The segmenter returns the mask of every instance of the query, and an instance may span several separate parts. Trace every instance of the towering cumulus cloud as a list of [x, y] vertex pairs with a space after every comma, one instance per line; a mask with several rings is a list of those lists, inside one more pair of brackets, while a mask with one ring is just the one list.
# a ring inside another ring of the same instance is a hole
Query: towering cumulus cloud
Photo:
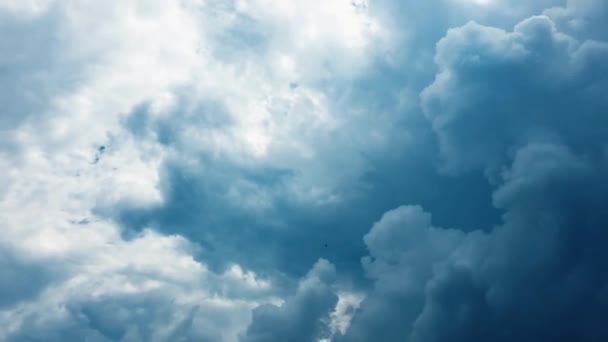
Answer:
[[605, 245], [608, 241], [608, 215], [603, 207], [608, 197], [606, 172], [608, 163], [606, 134], [608, 103], [601, 93], [608, 89], [605, 60], [608, 56], [608, 43], [591, 40], [579, 40], [561, 32], [549, 17], [537, 16], [522, 21], [510, 32], [473, 23], [450, 30], [437, 46], [436, 60], [439, 70], [434, 82], [421, 93], [425, 113], [438, 137], [445, 169], [453, 173], [481, 168], [496, 186], [493, 196], [493, 204], [504, 211], [502, 222], [487, 232], [472, 232], [463, 236], [451, 230], [431, 227], [429, 216], [417, 207], [403, 207], [386, 213], [365, 238], [371, 257], [364, 262], [366, 273], [374, 282], [373, 291], [364, 303], [344, 341], [396, 340], [423, 341], [598, 341], [608, 339], [608, 332], [602, 318], [608, 310], [608, 266]]
[[116, 1], [0, 0], [0, 189], [0, 341], [397, 342], [608, 341], [608, 121], [608, 9], [604, 1], [436, 0], [428, 1], [354, 0], [134, 0]]

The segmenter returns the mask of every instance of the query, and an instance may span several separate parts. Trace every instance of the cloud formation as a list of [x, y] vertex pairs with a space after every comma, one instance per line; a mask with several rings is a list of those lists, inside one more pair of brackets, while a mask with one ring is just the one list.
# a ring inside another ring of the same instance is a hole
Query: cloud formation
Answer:
[[115, 1], [0, 1], [0, 166], [5, 172], [0, 189], [0, 339], [10, 341], [389, 341], [607, 341], [603, 317], [608, 310], [607, 217], [607, 143], [608, 35], [606, 5], [599, 1], [397, 1], [141, 0]]
[[[374, 281], [374, 289], [361, 308], [344, 340], [363, 341], [374, 339], [424, 341], [512, 341], [565, 340], [592, 341], [606, 339], [608, 334], [599, 317], [607, 310], [604, 254], [601, 247], [608, 237], [604, 228], [607, 218], [600, 206], [606, 200], [605, 177], [606, 158], [605, 123], [606, 102], [596, 91], [606, 88], [606, 79], [593, 72], [603, 68], [596, 63], [607, 53], [605, 42], [580, 41], [559, 31], [549, 18], [541, 16], [526, 19], [509, 32], [473, 23], [452, 30], [438, 43], [436, 61], [440, 68], [435, 80], [421, 95], [425, 112], [438, 136], [445, 169], [451, 172], [465, 172], [472, 169], [483, 169], [495, 185], [493, 204], [504, 211], [503, 222], [488, 232], [458, 233], [451, 229], [432, 228], [429, 217], [417, 207], [403, 207], [387, 213], [364, 238], [372, 259], [364, 259], [365, 270]], [[411, 273], [416, 265], [424, 265], [425, 272]], [[393, 317], [399, 324], [386, 322], [383, 317]], [[389, 271], [377, 271], [381, 265], [389, 265]], [[398, 255], [411, 256], [414, 260], [404, 260]], [[419, 248], [427, 254], [417, 255]]]
[[329, 336], [331, 332], [329, 328], [331, 310], [335, 307], [338, 301], [338, 297], [332, 289], [331, 285], [335, 277], [335, 271], [334, 266], [325, 260], [321, 259], [313, 267], [305, 277], [298, 285], [295, 295], [287, 300], [282, 306], [266, 305], [256, 308], [253, 312], [252, 324], [248, 327], [245, 337], [241, 341], [250, 342], [275, 341], [316, 341]]

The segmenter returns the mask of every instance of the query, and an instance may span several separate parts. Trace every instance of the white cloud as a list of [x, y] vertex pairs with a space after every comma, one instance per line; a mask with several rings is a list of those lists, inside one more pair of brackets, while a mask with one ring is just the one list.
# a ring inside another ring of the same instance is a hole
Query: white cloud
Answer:
[[[154, 165], [130, 155], [128, 148], [113, 152], [110, 145], [97, 164], [92, 164], [92, 154], [86, 158], [49, 158], [39, 153], [25, 155], [19, 170], [14, 172], [11, 186], [0, 202], [0, 220], [3, 233], [0, 244], [2, 250], [10, 250], [16, 259], [52, 272], [48, 280], [41, 279], [43, 288], [11, 306], [0, 308], [0, 315], [6, 324], [0, 331], [1, 339], [25, 338], [34, 334], [49, 340], [62, 340], [66, 334], [76, 334], [79, 339], [99, 333], [104, 334], [103, 325], [79, 322], [81, 315], [96, 315], [82, 308], [88, 306], [103, 308], [107, 305], [120, 305], [125, 315], [113, 317], [113, 325], [129, 330], [119, 334], [149, 341], [152, 335], [158, 340], [167, 340], [193, 308], [197, 308], [192, 317], [197, 323], [187, 329], [195, 337], [210, 333], [209, 329], [198, 331], [217, 318], [212, 337], [235, 342], [238, 332], [247, 328], [251, 310], [259, 304], [277, 300], [272, 295], [272, 285], [252, 272], [235, 265], [224, 273], [213, 273], [202, 263], [193, 259], [197, 247], [180, 236], [166, 236], [147, 230], [129, 240], [122, 238], [121, 228], [95, 216], [91, 210], [102, 202], [115, 202], [127, 198], [145, 201], [154, 184], [146, 184], [146, 170], [156, 170]], [[141, 318], [137, 311], [137, 305], [151, 306], [146, 309], [151, 317]], [[142, 303], [135, 305], [129, 304], [130, 299]], [[138, 178], [143, 180], [143, 184], [136, 183]], [[21, 272], [31, 272], [27, 267]]]
[[[332, 333], [331, 337], [337, 334], [345, 334], [349, 327], [352, 319], [356, 311], [359, 307], [364, 298], [364, 295], [359, 293], [343, 292], [338, 294], [338, 300], [334, 312], [331, 313], [331, 320], [329, 324]], [[330, 338], [322, 341], [331, 341], [331, 338]]]
[[55, 0], [3, 0], [0, 4], [0, 13], [5, 12], [14, 15], [29, 17], [36, 16], [41, 14], [45, 12], [48, 8]]
[[[235, 9], [220, 1], [195, 1], [133, 0], [117, 2], [81, 1], [32, 1], [0, 1], [2, 15], [14, 17], [10, 31], [1, 32], [3, 49], [17, 52], [0, 57], [0, 67], [12, 71], [3, 79], [1, 99], [12, 104], [1, 119], [0, 164], [8, 175], [0, 181], [0, 248], [11, 255], [0, 261], [20, 271], [42, 268], [45, 279], [11, 304], [0, 308], [0, 339], [40, 338], [51, 340], [80, 339], [171, 340], [173, 333], [192, 338], [232, 341], [248, 326], [252, 309], [263, 303], [280, 303], [272, 283], [235, 264], [223, 273], [209, 270], [203, 262], [193, 259], [197, 246], [179, 236], [165, 236], [148, 229], [128, 240], [122, 228], [98, 215], [122, 203], [148, 206], [161, 203], [158, 172], [165, 158], [194, 159], [199, 152], [213, 153], [244, 162], [301, 167], [321, 149], [310, 138], [338, 128], [341, 122], [329, 108], [326, 95], [314, 85], [333, 74], [343, 77], [357, 72], [363, 66], [380, 27], [366, 13], [366, 4], [344, 1], [291, 3], [259, 1], [238, 2]], [[197, 119], [196, 106], [215, 101], [225, 108], [231, 124], [221, 128], [184, 124], [173, 147], [164, 146], [148, 135], [136, 137], [123, 126], [134, 108], [146, 102], [151, 121]], [[256, 53], [226, 44], [226, 33], [235, 32], [231, 39], [238, 42], [249, 28], [259, 28], [268, 45]], [[319, 191], [296, 187], [292, 191], [315, 199], [329, 196], [324, 184]], [[311, 183], [319, 172], [313, 168], [305, 172]], [[345, 323], [342, 310], [336, 312], [339, 327]], [[256, 23], [252, 27], [240, 28], [246, 18]]]

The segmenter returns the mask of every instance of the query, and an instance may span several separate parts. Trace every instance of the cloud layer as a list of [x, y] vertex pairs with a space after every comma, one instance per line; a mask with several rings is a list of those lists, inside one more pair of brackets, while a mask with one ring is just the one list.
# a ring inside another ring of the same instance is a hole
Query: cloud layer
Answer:
[[470, 1], [466, 0], [402, 1], [136, 0], [122, 1], [0, 1], [0, 167], [5, 171], [0, 190], [0, 339], [10, 341], [410, 341], [607, 341], [608, 335], [603, 319], [608, 310], [608, 267], [606, 251], [607, 143], [608, 35], [606, 6], [600, 1]]

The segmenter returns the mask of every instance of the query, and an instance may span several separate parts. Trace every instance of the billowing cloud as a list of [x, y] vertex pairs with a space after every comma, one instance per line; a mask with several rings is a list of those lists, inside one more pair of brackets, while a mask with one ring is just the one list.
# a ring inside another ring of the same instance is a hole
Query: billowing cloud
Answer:
[[461, 28], [453, 29], [438, 43], [436, 59], [440, 69], [434, 83], [423, 91], [422, 98], [425, 111], [438, 135], [447, 169], [464, 170], [475, 168], [495, 168], [503, 164], [517, 148], [536, 141], [560, 141], [579, 150], [598, 145], [598, 139], [605, 134], [600, 113], [606, 109], [606, 103], [597, 94], [606, 84], [606, 80], [595, 73], [603, 68], [600, 61], [607, 51], [608, 45], [597, 41], [579, 41], [559, 31], [548, 17], [540, 16], [527, 19], [515, 26], [513, 33], [470, 23]]
[[602, 318], [608, 310], [605, 244], [607, 141], [606, 103], [608, 49], [605, 5], [600, 1], [477, 1], [459, 0], [409, 1], [131, 0], [118, 2], [10, 0], [0, 2], [0, 165], [5, 172], [0, 188], [0, 339], [11, 341], [420, 341], [528, 341], [551, 340], [595, 341], [608, 339]]
[[[497, 187], [493, 195], [493, 204], [504, 211], [502, 223], [485, 232], [456, 233], [450, 229], [433, 228], [427, 214], [415, 207], [405, 207], [387, 213], [364, 238], [372, 259], [363, 259], [366, 272], [374, 281], [374, 287], [343, 340], [350, 341], [377, 339], [423, 341], [511, 341], [564, 340], [593, 341], [607, 338], [608, 334], [599, 317], [607, 310], [604, 254], [601, 247], [607, 237], [604, 227], [608, 218], [600, 206], [606, 200], [605, 177], [606, 158], [605, 121], [606, 103], [597, 91], [606, 87], [606, 80], [590, 70], [602, 70], [597, 61], [607, 52], [605, 42], [581, 41], [559, 31], [549, 17], [530, 17], [517, 25], [512, 32], [472, 23], [453, 29], [438, 43], [436, 59], [440, 69], [435, 81], [421, 94], [425, 112], [438, 136], [445, 169], [454, 173], [481, 168]], [[424, 265], [425, 272], [411, 273], [416, 265]], [[390, 271], [377, 272], [377, 265], [388, 265]], [[404, 262], [397, 256], [407, 256], [413, 258]], [[391, 317], [393, 323], [388, 323], [384, 317]]]
[[269, 305], [260, 306], [253, 311], [253, 318], [245, 336], [242, 341], [256, 342], [275, 341], [316, 341], [329, 336], [331, 332], [329, 328], [331, 312], [338, 302], [338, 297], [332, 288], [335, 276], [334, 266], [325, 260], [321, 259], [313, 267], [305, 277], [300, 282], [294, 296], [290, 298], [280, 307]]
[[373, 339], [390, 340], [399, 340], [408, 336], [413, 324], [423, 307], [426, 284], [433, 274], [435, 264], [447, 259], [464, 238], [464, 233], [456, 230], [443, 230], [431, 226], [431, 216], [417, 206], [402, 206], [384, 214], [364, 238], [371, 255], [363, 259], [363, 265], [367, 276], [374, 280], [373, 290], [362, 303], [361, 311], [356, 314], [352, 325], [348, 331], [346, 340], [368, 341]]

